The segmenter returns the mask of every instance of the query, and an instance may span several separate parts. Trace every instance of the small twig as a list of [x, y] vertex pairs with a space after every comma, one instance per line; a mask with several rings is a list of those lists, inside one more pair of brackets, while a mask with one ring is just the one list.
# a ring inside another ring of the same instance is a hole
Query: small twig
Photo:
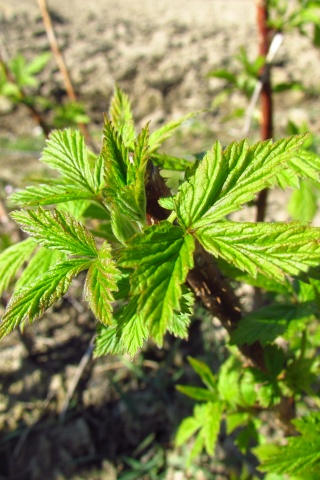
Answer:
[[[70, 76], [63, 57], [58, 45], [55, 33], [53, 27], [51, 19], [47, 6], [46, 0], [37, 0], [38, 2], [44, 25], [51, 50], [53, 54], [62, 77], [66, 92], [69, 98], [73, 102], [77, 102], [77, 97], [74, 90]], [[91, 137], [85, 124], [79, 123], [79, 127], [86, 139], [90, 144], [90, 146], [94, 147]]]
[[85, 369], [92, 356], [92, 353], [94, 348], [94, 344], [95, 334], [91, 339], [88, 346], [86, 351], [81, 360], [78, 366], [75, 374], [68, 388], [66, 397], [64, 402], [59, 416], [61, 421], [63, 422], [71, 400], [73, 396], [78, 384]]

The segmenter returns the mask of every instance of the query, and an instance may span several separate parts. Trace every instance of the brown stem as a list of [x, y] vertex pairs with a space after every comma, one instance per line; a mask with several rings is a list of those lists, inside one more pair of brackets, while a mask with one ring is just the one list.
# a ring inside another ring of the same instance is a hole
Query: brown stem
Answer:
[[[271, 64], [265, 63], [261, 70], [260, 75], [262, 80], [261, 101], [261, 139], [265, 140], [273, 137], [273, 107], [272, 96], [271, 73]], [[257, 18], [257, 22], [259, 37], [259, 55], [266, 58], [270, 45], [270, 39], [271, 31], [268, 25], [268, 0], [256, 0]], [[268, 192], [267, 189], [259, 193], [257, 200], [257, 212], [256, 221], [264, 221], [266, 209]]]
[[[59, 48], [53, 27], [50, 15], [47, 7], [46, 0], [37, 0], [39, 5], [40, 10], [51, 50], [55, 58], [58, 67], [61, 74], [66, 91], [69, 98], [72, 102], [77, 102], [77, 97], [74, 90], [70, 76], [63, 57]], [[90, 146], [94, 148], [93, 142], [91, 137], [85, 124], [79, 123], [79, 128], [85, 137]]]

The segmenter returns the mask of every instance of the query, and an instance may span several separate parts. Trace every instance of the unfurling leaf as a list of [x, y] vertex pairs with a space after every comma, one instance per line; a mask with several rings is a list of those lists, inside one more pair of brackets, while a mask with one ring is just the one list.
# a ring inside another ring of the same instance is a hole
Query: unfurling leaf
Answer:
[[135, 136], [132, 111], [130, 101], [128, 95], [123, 92], [118, 86], [116, 86], [114, 94], [112, 98], [109, 111], [109, 115], [112, 122], [116, 129], [121, 135], [126, 146], [130, 147], [133, 143]]

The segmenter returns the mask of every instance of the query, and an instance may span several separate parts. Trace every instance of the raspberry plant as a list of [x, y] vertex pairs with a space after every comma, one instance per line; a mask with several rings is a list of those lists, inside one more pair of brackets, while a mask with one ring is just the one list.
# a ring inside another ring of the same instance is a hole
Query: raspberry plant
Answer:
[[[301, 398], [303, 392], [313, 395], [314, 361], [305, 355], [307, 341], [312, 352], [316, 347], [307, 336], [307, 326], [317, 315], [319, 303], [319, 284], [317, 269], [320, 258], [320, 229], [301, 222], [284, 223], [234, 222], [228, 216], [253, 200], [261, 190], [277, 186], [298, 188], [300, 178], [319, 181], [320, 158], [303, 148], [308, 134], [295, 135], [275, 142], [269, 140], [250, 145], [247, 140], [231, 143], [226, 149], [218, 142], [199, 159], [192, 162], [159, 152], [159, 148], [184, 119], [169, 123], [150, 134], [148, 124], [136, 135], [129, 99], [118, 87], [111, 102], [109, 115], [105, 117], [101, 152], [97, 156], [87, 149], [83, 135], [74, 130], [52, 131], [40, 160], [58, 173], [57, 178], [16, 191], [10, 198], [11, 203], [22, 208], [12, 212], [11, 216], [28, 236], [19, 243], [9, 247], [0, 256], [0, 292], [13, 287], [13, 293], [0, 323], [0, 338], [35, 321], [67, 291], [74, 277], [87, 271], [82, 294], [98, 321], [95, 355], [129, 353], [133, 358], [148, 338], [161, 347], [167, 332], [177, 337], [187, 339], [194, 301], [202, 301], [207, 310], [218, 317], [230, 335], [230, 343], [238, 347], [223, 366], [215, 376], [207, 365], [190, 358], [191, 365], [200, 376], [206, 388], [179, 386], [180, 391], [200, 402], [195, 408], [194, 415], [181, 424], [177, 437], [178, 446], [196, 433], [191, 459], [204, 448], [212, 455], [222, 419], [226, 416], [228, 432], [246, 424], [246, 438], [238, 441], [241, 449], [247, 448], [250, 437], [257, 437], [258, 423], [254, 413], [254, 407], [268, 409], [294, 396]], [[272, 293], [273, 303], [244, 316], [230, 281], [243, 281]], [[177, 192], [171, 193], [160, 173], [161, 168], [185, 171], [185, 177]], [[280, 335], [292, 340], [294, 332], [302, 337], [286, 352], [274, 342]], [[287, 469], [274, 470], [267, 454], [257, 451], [268, 470], [284, 473]], [[244, 355], [248, 366], [242, 369]]]

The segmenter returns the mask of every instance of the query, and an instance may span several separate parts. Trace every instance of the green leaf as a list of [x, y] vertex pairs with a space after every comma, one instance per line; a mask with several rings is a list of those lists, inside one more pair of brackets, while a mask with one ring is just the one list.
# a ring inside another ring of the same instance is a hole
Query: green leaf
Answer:
[[94, 357], [96, 358], [102, 356], [104, 356], [108, 354], [119, 355], [124, 353], [123, 346], [119, 340], [117, 334], [117, 330], [115, 326], [105, 326], [99, 322], [97, 330], [97, 335], [95, 339]]
[[308, 475], [316, 474], [320, 475], [320, 416], [319, 412], [314, 412], [307, 416], [293, 421], [294, 424], [301, 435], [287, 438], [288, 444], [284, 446], [270, 445], [262, 445], [253, 449], [261, 462], [259, 469], [264, 472], [268, 472], [298, 476], [302, 478], [308, 478]]
[[128, 96], [117, 86], [116, 87], [111, 102], [109, 112], [109, 116], [117, 131], [122, 135], [125, 145], [128, 146], [132, 145], [135, 137], [135, 133], [134, 129], [133, 118], [130, 101]]
[[292, 285], [289, 281], [284, 284], [269, 278], [258, 272], [256, 278], [253, 277], [247, 273], [237, 268], [220, 257], [217, 259], [217, 263], [223, 275], [228, 277], [238, 282], [242, 282], [263, 289], [267, 291], [276, 292], [284, 294], [290, 294], [293, 292]]
[[182, 123], [198, 114], [196, 113], [190, 113], [180, 118], [180, 119], [169, 122], [151, 134], [149, 143], [150, 147], [150, 153], [155, 152], [162, 144], [166, 140], [171, 137], [175, 129], [179, 127]]
[[28, 64], [26, 69], [30, 76], [38, 73], [46, 66], [51, 57], [51, 52], [45, 52], [41, 54], [40, 54]]
[[56, 185], [52, 186], [43, 184], [36, 187], [34, 186], [30, 186], [23, 190], [18, 190], [9, 197], [11, 203], [23, 206], [50, 205], [69, 201], [73, 200], [86, 199], [90, 200], [95, 198], [94, 194], [88, 191], [74, 185]]
[[168, 210], [173, 210], [174, 208], [174, 197], [163, 197], [158, 200], [158, 203], [164, 208]]
[[206, 451], [208, 454], [212, 456], [214, 452], [215, 446], [218, 436], [220, 430], [220, 426], [222, 413], [222, 405], [217, 402], [209, 402], [206, 406], [206, 410], [205, 414], [206, 420], [202, 428], [201, 434], [204, 438]]
[[48, 248], [57, 249], [61, 251], [72, 255], [97, 256], [97, 251], [93, 236], [84, 225], [74, 219], [70, 214], [57, 210], [49, 211], [39, 207], [35, 210], [21, 211], [12, 212], [11, 215], [21, 226], [22, 230], [28, 233], [40, 244]]
[[41, 161], [48, 165], [48, 166], [57, 170], [71, 183], [88, 191], [92, 194], [96, 192], [96, 187], [90, 167], [90, 163], [88, 157], [88, 152], [84, 141], [84, 137], [77, 131], [73, 131], [68, 129], [62, 131], [56, 130], [51, 133], [47, 142], [47, 147], [44, 149]]
[[72, 259], [57, 265], [38, 278], [34, 283], [20, 289], [13, 294], [2, 318], [0, 326], [0, 339], [8, 334], [17, 327], [22, 325], [26, 322], [31, 323], [37, 319], [55, 302], [66, 293], [72, 281], [73, 277], [90, 265], [90, 262], [83, 259]]
[[118, 208], [114, 207], [111, 214], [111, 223], [112, 231], [114, 235], [118, 241], [124, 244], [134, 236], [139, 230], [136, 224], [129, 219], [127, 215], [123, 214]]
[[298, 220], [304, 222], [311, 222], [313, 219], [317, 211], [317, 196], [310, 182], [305, 181], [301, 181], [299, 190], [294, 190], [291, 196], [288, 206], [288, 210], [293, 220]]
[[237, 412], [235, 413], [230, 413], [226, 418], [227, 430], [227, 434], [229, 435], [236, 429], [247, 424], [249, 420], [249, 413], [245, 412]]
[[223, 401], [227, 402], [229, 405], [234, 406], [240, 403], [241, 396], [240, 387], [240, 380], [241, 364], [239, 360], [232, 355], [222, 366], [220, 369], [218, 379], [218, 384], [219, 398]]
[[292, 276], [298, 275], [300, 271], [307, 271], [309, 267], [315, 267], [319, 264], [320, 254], [320, 228], [309, 227], [299, 223], [241, 223], [226, 221], [198, 228], [195, 233], [197, 238], [206, 250], [216, 256], [220, 256], [240, 269], [246, 271], [255, 278], [258, 272], [279, 282], [284, 282], [286, 273]]
[[257, 341], [264, 345], [275, 340], [279, 336], [283, 335], [286, 331], [290, 323], [297, 320], [306, 322], [315, 313], [315, 309], [312, 303], [308, 302], [304, 304], [295, 304], [291, 303], [283, 304], [275, 304], [265, 307], [259, 309], [241, 319], [231, 337], [231, 344], [241, 345], [245, 343], [250, 345]]
[[100, 155], [103, 159], [105, 167], [105, 181], [107, 188], [106, 193], [115, 196], [119, 189], [127, 185], [127, 165], [129, 161], [129, 150], [125, 145], [122, 136], [105, 116], [103, 135], [103, 147]]
[[206, 402], [215, 400], [215, 395], [211, 392], [205, 388], [188, 386], [182, 385], [177, 385], [176, 388], [177, 390], [185, 395], [198, 401], [204, 401]]
[[148, 157], [148, 142], [149, 134], [148, 125], [146, 125], [137, 138], [135, 145], [134, 152], [128, 154], [128, 161], [126, 179], [127, 185], [118, 190], [116, 194], [115, 200], [119, 209], [131, 219], [145, 225], [146, 205], [145, 180], [145, 173]]
[[190, 356], [188, 356], [188, 360], [190, 364], [193, 369], [200, 377], [202, 381], [212, 393], [216, 391], [216, 385], [217, 383], [215, 377], [207, 364], [197, 359]]
[[7, 289], [10, 283], [16, 276], [19, 270], [23, 265], [31, 256], [34, 250], [35, 250], [36, 244], [33, 239], [29, 238], [9, 247], [0, 254], [0, 295]]
[[242, 204], [253, 199], [256, 193], [272, 184], [277, 173], [286, 168], [291, 157], [307, 136], [303, 134], [281, 140], [273, 144], [271, 140], [260, 142], [251, 147], [246, 140], [232, 143], [225, 151], [217, 141], [210, 152], [209, 150], [191, 176], [181, 186], [175, 200], [177, 214], [180, 222], [185, 228], [196, 227], [216, 222], [232, 212], [240, 209]]
[[136, 353], [142, 347], [144, 342], [148, 337], [148, 329], [142, 316], [137, 313], [138, 307], [138, 297], [132, 297], [127, 305], [122, 308], [116, 315], [117, 323], [117, 337], [119, 342], [123, 347], [123, 351], [127, 352], [132, 358]]
[[178, 313], [174, 312], [174, 314], [171, 320], [168, 324], [168, 331], [176, 337], [186, 339], [188, 338], [188, 329], [191, 321], [190, 317], [193, 313], [194, 297], [192, 293], [188, 289], [185, 285], [182, 285], [182, 295], [180, 305], [180, 312]]
[[200, 421], [194, 417], [186, 417], [181, 423], [177, 432], [176, 437], [176, 443], [177, 447], [181, 446], [184, 443], [195, 434], [196, 431], [200, 429], [201, 425]]
[[189, 167], [191, 163], [190, 161], [183, 158], [170, 155], [163, 153], [152, 153], [152, 158], [151, 158], [154, 164], [162, 169], [168, 170], [179, 171], [185, 171], [185, 169]]
[[151, 335], [158, 345], [162, 345], [163, 337], [168, 325], [172, 324], [172, 319], [175, 311], [179, 312], [181, 307], [180, 303], [182, 294], [181, 285], [185, 282], [188, 271], [193, 267], [193, 253], [195, 245], [193, 237], [189, 235], [184, 236], [183, 229], [168, 222], [163, 222], [159, 225], [154, 225], [145, 229], [143, 234], [136, 235], [128, 241], [127, 248], [121, 254], [120, 265], [125, 268], [134, 268], [131, 278], [131, 295], [139, 295], [138, 312], [144, 320], [145, 324], [149, 326]]
[[98, 253], [98, 257], [91, 265], [88, 271], [86, 278], [84, 290], [84, 295], [89, 304], [90, 309], [91, 309], [96, 317], [105, 325], [112, 325], [112, 303], [114, 299], [112, 292], [117, 290], [117, 286], [116, 281], [120, 273], [116, 267], [111, 254], [111, 247], [105, 241]]
[[293, 155], [289, 162], [289, 166], [295, 174], [303, 178], [311, 180], [319, 181], [320, 163], [320, 157], [313, 152], [302, 149], [294, 155]]
[[17, 282], [15, 286], [15, 290], [20, 289], [20, 288], [32, 283], [35, 282], [38, 277], [46, 273], [49, 269], [53, 267], [57, 264], [62, 262], [66, 260], [66, 254], [61, 252], [57, 250], [52, 250], [42, 247], [33, 255], [33, 256]]

